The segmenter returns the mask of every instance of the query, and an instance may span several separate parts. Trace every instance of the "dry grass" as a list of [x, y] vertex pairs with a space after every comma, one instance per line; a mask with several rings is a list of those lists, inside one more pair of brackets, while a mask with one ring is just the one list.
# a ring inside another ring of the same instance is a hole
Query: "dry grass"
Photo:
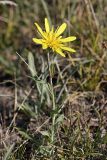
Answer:
[[[11, 1], [1, 1], [0, 2], [0, 57], [0, 71], [1, 75], [0, 84], [0, 154], [1, 160], [13, 160], [17, 159], [22, 160], [79, 160], [106, 160], [107, 158], [107, 106], [107, 60], [106, 56], [107, 52], [107, 1], [105, 0], [46, 0], [30, 0], [23, 1], [19, 0]], [[72, 55], [66, 53], [66, 59], [52, 53], [51, 55], [52, 60], [50, 66], [52, 73], [53, 90], [49, 82], [50, 78], [47, 62], [47, 52], [42, 50], [40, 46], [36, 45], [32, 42], [32, 39], [37, 33], [33, 22], [38, 21], [43, 28], [45, 16], [49, 18], [51, 24], [55, 24], [55, 28], [65, 21], [68, 25], [68, 30], [66, 30], [65, 36], [74, 35], [78, 38], [72, 45], [76, 49], [77, 53]], [[54, 111], [52, 108], [54, 103], [55, 105]]]

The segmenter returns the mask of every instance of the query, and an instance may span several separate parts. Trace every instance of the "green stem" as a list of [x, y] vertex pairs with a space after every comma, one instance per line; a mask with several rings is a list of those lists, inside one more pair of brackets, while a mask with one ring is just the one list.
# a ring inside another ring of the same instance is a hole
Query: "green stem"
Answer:
[[[54, 112], [56, 108], [55, 101], [54, 89], [52, 81], [52, 77], [50, 64], [50, 60], [49, 53], [48, 54], [48, 66], [50, 78], [50, 82], [52, 94], [52, 104], [53, 110]], [[51, 143], [54, 144], [55, 138], [55, 123], [56, 115], [57, 114], [53, 113], [52, 120], [52, 126], [51, 139]]]

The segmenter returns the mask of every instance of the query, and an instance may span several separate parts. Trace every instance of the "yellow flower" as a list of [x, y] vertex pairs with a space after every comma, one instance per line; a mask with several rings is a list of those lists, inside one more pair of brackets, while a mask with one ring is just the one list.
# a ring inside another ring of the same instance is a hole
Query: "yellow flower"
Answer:
[[71, 48], [66, 46], [66, 42], [74, 41], [76, 38], [75, 36], [71, 36], [66, 38], [62, 38], [61, 34], [64, 32], [67, 26], [67, 25], [68, 24], [64, 23], [54, 31], [54, 28], [52, 27], [50, 27], [49, 23], [47, 18], [45, 18], [45, 30], [47, 31], [43, 31], [40, 26], [36, 23], [35, 24], [38, 30], [41, 37], [42, 37], [41, 39], [33, 38], [33, 41], [38, 44], [41, 44], [43, 49], [51, 48], [54, 51], [64, 57], [65, 57], [65, 53], [64, 55], [63, 50], [71, 52], [75, 52], [75, 50]]

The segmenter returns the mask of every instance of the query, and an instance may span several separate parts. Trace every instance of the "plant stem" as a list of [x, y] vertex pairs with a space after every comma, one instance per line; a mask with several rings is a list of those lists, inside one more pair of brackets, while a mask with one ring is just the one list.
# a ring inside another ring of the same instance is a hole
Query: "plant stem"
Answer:
[[[51, 68], [50, 63], [51, 62], [50, 57], [48, 52], [48, 65], [50, 80], [51, 90], [52, 94], [51, 92], [52, 96], [52, 103], [53, 111], [54, 113], [56, 108], [55, 101], [54, 89], [53, 85], [52, 80]], [[52, 118], [52, 127], [51, 138], [51, 142], [53, 146], [55, 139], [55, 123], [56, 115], [57, 114], [53, 113]], [[53, 151], [54, 151], [54, 150], [53, 149]]]

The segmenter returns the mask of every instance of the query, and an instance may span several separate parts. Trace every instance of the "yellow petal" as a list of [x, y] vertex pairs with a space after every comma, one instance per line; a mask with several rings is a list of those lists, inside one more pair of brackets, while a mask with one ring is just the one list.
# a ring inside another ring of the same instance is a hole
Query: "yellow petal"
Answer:
[[67, 26], [66, 22], [65, 24], [64, 22], [56, 31], [56, 37], [57, 37], [63, 33]]
[[61, 47], [61, 49], [71, 52], [77, 52], [75, 50], [69, 47]]
[[49, 23], [47, 18], [45, 18], [45, 27], [47, 34], [50, 30], [50, 28]]
[[58, 52], [57, 53], [64, 57], [65, 57], [65, 54], [59, 49], [58, 49], [54, 51]]
[[46, 44], [42, 44], [42, 48], [45, 49], [49, 48], [48, 47]]
[[73, 41], [77, 38], [74, 36], [70, 36], [72, 37], [63, 38], [59, 40], [64, 43], [72, 41]]
[[38, 44], [42, 44], [42, 39], [33, 38], [32, 40], [36, 43]]
[[54, 33], [53, 35], [54, 31], [54, 27], [52, 27], [52, 28], [48, 35], [49, 35], [49, 37], [51, 40], [53, 36], [54, 39]]
[[41, 28], [36, 22], [35, 24], [40, 34], [44, 37], [45, 37], [45, 36], [42, 29]]

